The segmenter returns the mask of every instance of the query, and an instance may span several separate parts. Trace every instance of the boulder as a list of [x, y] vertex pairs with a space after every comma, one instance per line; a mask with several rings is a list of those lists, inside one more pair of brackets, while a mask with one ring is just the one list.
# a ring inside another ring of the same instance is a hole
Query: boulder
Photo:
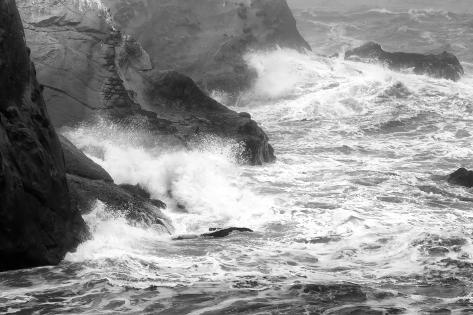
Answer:
[[36, 79], [36, 70], [30, 60], [29, 53], [25, 43], [22, 23], [14, 0], [2, 0], [0, 4], [0, 258], [0, 271], [55, 264], [59, 263], [67, 252], [74, 249], [81, 241], [88, 237], [88, 230], [80, 214], [71, 204], [66, 178], [63, 154], [59, 140], [50, 122], [42, 94], [42, 90]]
[[393, 52], [385, 52], [380, 45], [372, 41], [357, 48], [348, 51], [344, 54], [346, 59], [363, 60], [379, 62], [396, 71], [407, 69], [413, 69], [414, 73], [420, 75], [427, 75], [436, 78], [442, 78], [455, 81], [459, 81], [464, 73], [464, 69], [455, 55], [445, 52], [438, 54], [423, 54], [415, 53]]
[[449, 183], [470, 188], [473, 187], [473, 171], [470, 171], [464, 168], [461, 168], [456, 171], [448, 176], [447, 179]]

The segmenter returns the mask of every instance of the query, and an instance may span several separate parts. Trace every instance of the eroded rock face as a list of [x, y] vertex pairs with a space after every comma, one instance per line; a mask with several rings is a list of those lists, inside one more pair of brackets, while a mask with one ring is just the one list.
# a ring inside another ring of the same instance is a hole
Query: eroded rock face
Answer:
[[229, 92], [237, 92], [250, 87], [255, 74], [244, 64], [243, 55], [250, 49], [269, 49], [278, 46], [301, 50], [311, 48], [299, 33], [292, 13], [285, 0], [201, 0], [197, 1], [179, 0], [105, 0], [104, 2], [111, 10], [113, 18], [124, 32], [136, 38], [148, 53], [155, 69], [162, 71], [172, 69], [187, 75], [197, 82], [199, 86], [209, 91], [218, 90]]
[[359, 59], [380, 62], [386, 65], [390, 68], [397, 71], [404, 69], [413, 69], [414, 73], [421, 75], [426, 75], [438, 78], [443, 78], [455, 81], [458, 81], [464, 73], [464, 70], [456, 56], [450, 53], [446, 52], [437, 55], [431, 54], [427, 55], [412, 53], [395, 52], [393, 53], [384, 51], [380, 45], [376, 43], [371, 42], [346, 52], [345, 58], [354, 59]]
[[82, 240], [88, 236], [87, 228], [78, 211], [71, 206], [68, 187], [66, 180], [63, 153], [57, 136], [49, 120], [40, 86], [37, 81], [35, 68], [29, 57], [29, 51], [25, 44], [23, 26], [14, 0], [2, 0], [0, 4], [0, 258], [0, 271], [53, 264], [58, 264], [68, 250], [72, 250]]
[[52, 121], [55, 127], [60, 127], [64, 125], [72, 125], [91, 116], [104, 111], [120, 112], [138, 108], [124, 87], [115, 66], [116, 55], [115, 47], [121, 45], [123, 35], [118, 31], [114, 30], [108, 20], [106, 8], [102, 7], [99, 1], [84, 1], [78, 0], [64, 1], [42, 0], [35, 1], [27, 0], [17, 0], [25, 27], [26, 38], [32, 53], [32, 57], [38, 68], [38, 79], [44, 86], [44, 95]]
[[[39, 66], [39, 78], [43, 85], [54, 127], [71, 126], [99, 115], [107, 117], [113, 121], [128, 122], [137, 117], [143, 117], [151, 128], [168, 135], [175, 135], [176, 142], [189, 140], [206, 133], [232, 139], [245, 144], [247, 160], [254, 165], [273, 161], [274, 155], [265, 132], [247, 115], [235, 113], [207, 97], [190, 78], [174, 72], [160, 70], [174, 68], [193, 75], [189, 68], [201, 66], [197, 73], [213, 76], [214, 72], [222, 73], [226, 76], [239, 76], [244, 73], [245, 79], [236, 85], [251, 82], [246, 77], [250, 71], [245, 68], [243, 72], [234, 69], [245, 67], [241, 54], [251, 45], [243, 45], [239, 53], [233, 48], [221, 48], [221, 40], [207, 32], [213, 30], [222, 32], [221, 25], [235, 18], [238, 23], [230, 25], [235, 33], [244, 37], [232, 35], [232, 41], [250, 36], [252, 47], [272, 47], [277, 44], [301, 49], [308, 47], [295, 28], [295, 22], [284, 0], [272, 1], [262, 0], [239, 4], [215, 0], [198, 2], [188, 1], [121, 1], [99, 2], [74, 0], [65, 2], [50, 0], [19, 0], [21, 12], [27, 28], [27, 40], [32, 48], [32, 55]], [[180, 26], [172, 24], [166, 25], [158, 18], [172, 12], [185, 16], [194, 15], [209, 24], [206, 33], [185, 38], [189, 45], [202, 48], [198, 55], [189, 50], [174, 45], [174, 50], [166, 50], [167, 57], [158, 54], [163, 47], [161, 41], [173, 36], [180, 39]], [[247, 23], [251, 24], [251, 32], [242, 30]], [[127, 7], [130, 11], [128, 20], [123, 20]], [[168, 33], [170, 26], [176, 26], [176, 33]], [[190, 94], [186, 94], [182, 87], [191, 88]], [[173, 95], [165, 95], [167, 90], [172, 90]], [[237, 60], [238, 68], [234, 67], [233, 60]], [[227, 79], [223, 78], [216, 80], [222, 83]], [[211, 46], [205, 38], [213, 40]], [[139, 35], [136, 39], [128, 33]], [[144, 37], [145, 28], [149, 38]], [[184, 52], [188, 57], [181, 57]], [[194, 66], [188, 67], [191, 62]]]

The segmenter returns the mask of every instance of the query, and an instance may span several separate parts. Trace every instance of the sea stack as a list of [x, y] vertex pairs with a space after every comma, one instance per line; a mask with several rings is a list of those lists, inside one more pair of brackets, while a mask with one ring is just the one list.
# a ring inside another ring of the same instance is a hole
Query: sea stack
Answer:
[[67, 251], [74, 249], [83, 238], [87, 237], [87, 228], [78, 211], [71, 206], [68, 187], [66, 179], [63, 152], [57, 136], [49, 120], [42, 94], [42, 87], [37, 82], [35, 68], [29, 57], [30, 52], [26, 45], [22, 23], [14, 0], [2, 0], [0, 4], [0, 258], [0, 271], [54, 264], [59, 263]]

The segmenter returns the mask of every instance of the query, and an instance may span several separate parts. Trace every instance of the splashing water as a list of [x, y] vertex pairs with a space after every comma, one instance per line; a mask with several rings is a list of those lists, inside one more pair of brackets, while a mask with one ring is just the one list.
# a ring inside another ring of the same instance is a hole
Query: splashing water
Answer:
[[[242, 226], [254, 229], [255, 233], [234, 235], [222, 240], [197, 239], [178, 241], [150, 229], [128, 225], [124, 218], [108, 215], [100, 201], [86, 219], [95, 237], [67, 256], [62, 266], [5, 274], [0, 283], [0, 312], [15, 309], [36, 310], [47, 305], [56, 313], [107, 312], [118, 313], [213, 314], [231, 313], [254, 314], [280, 313], [285, 314], [345, 314], [356, 312], [360, 314], [413, 314], [439, 312], [469, 313], [473, 298], [472, 191], [447, 184], [443, 177], [460, 166], [470, 167], [473, 156], [473, 66], [464, 61], [466, 75], [459, 83], [391, 71], [379, 65], [358, 63], [282, 49], [270, 52], [250, 52], [245, 59], [258, 75], [256, 86], [242, 97], [236, 110], [250, 112], [267, 132], [279, 158], [276, 163], [259, 167], [244, 166], [238, 162], [240, 146], [225, 139], [208, 138], [198, 139], [187, 150], [166, 137], [159, 137], [138, 126], [127, 128], [104, 121], [65, 131], [67, 137], [110, 173], [117, 183], [141, 184], [154, 197], [166, 201], [169, 207], [166, 211], [176, 228], [176, 234], [201, 233], [218, 226]], [[350, 28], [349, 23], [360, 18], [350, 13], [343, 22], [343, 32], [333, 34], [338, 49], [359, 40], [350, 36], [361, 30], [361, 22]], [[374, 11], [361, 14], [373, 16], [373, 29], [382, 14], [404, 21], [406, 13]], [[319, 18], [317, 27], [324, 23], [336, 27], [325, 31], [339, 30], [336, 18], [327, 13]], [[446, 18], [438, 13], [427, 14], [419, 20]], [[305, 292], [297, 291], [297, 285], [318, 284]], [[222, 100], [227, 99], [223, 93], [214, 93]]]
[[270, 215], [271, 200], [257, 196], [251, 191], [251, 187], [240, 175], [242, 171], [237, 160], [242, 151], [238, 143], [213, 137], [207, 137], [191, 143], [191, 150], [168, 148], [164, 139], [158, 141], [154, 135], [147, 133], [139, 128], [130, 130], [102, 120], [93, 126], [86, 126], [65, 132], [67, 136], [96, 162], [107, 170], [118, 184], [124, 183], [142, 186], [151, 194], [152, 198], [161, 199], [167, 202], [171, 208], [171, 214], [177, 233], [205, 232], [212, 227], [239, 225], [249, 225], [254, 228], [258, 226], [258, 216]]

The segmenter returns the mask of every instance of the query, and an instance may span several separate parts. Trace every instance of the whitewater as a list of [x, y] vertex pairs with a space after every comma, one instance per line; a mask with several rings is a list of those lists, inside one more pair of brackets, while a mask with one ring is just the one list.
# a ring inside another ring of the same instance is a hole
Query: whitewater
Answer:
[[[305, 54], [285, 49], [247, 53], [246, 62], [259, 74], [253, 88], [233, 103], [223, 94], [216, 91], [211, 95], [236, 111], [249, 113], [266, 131], [278, 157], [276, 163], [250, 167], [241, 160], [241, 144], [209, 135], [184, 148], [176, 147], [136, 126], [130, 129], [100, 119], [96, 123], [63, 130], [63, 134], [111, 174], [117, 184], [139, 184], [155, 198], [163, 200], [168, 206], [164, 212], [172, 224], [170, 235], [154, 227], [131, 224], [123, 217], [108, 213], [105, 205], [99, 201], [85, 218], [94, 238], [82, 244], [58, 266], [5, 273], [0, 280], [0, 313], [28, 312], [138, 314], [421, 314], [470, 314], [473, 308], [472, 190], [447, 184], [445, 176], [461, 166], [471, 167], [473, 159], [473, 66], [467, 58], [461, 59], [467, 75], [458, 82], [390, 71], [380, 65], [359, 63], [323, 56], [329, 46], [340, 52], [361, 40], [346, 30], [364, 31], [354, 24], [340, 28], [340, 15], [320, 18], [307, 14], [307, 25], [323, 20], [324, 28], [338, 42]], [[206, 233], [211, 227], [250, 227], [255, 233], [234, 234], [224, 239], [173, 240], [178, 235]], [[394, 15], [402, 21], [414, 13], [418, 19], [451, 17], [444, 12], [403, 13], [378, 10], [357, 15], [377, 20], [382, 15]], [[326, 285], [314, 296], [297, 287], [311, 284]], [[323, 289], [336, 296], [335, 303], [322, 294]], [[359, 20], [351, 15], [344, 20]], [[410, 18], [415, 25], [421, 22]]]

